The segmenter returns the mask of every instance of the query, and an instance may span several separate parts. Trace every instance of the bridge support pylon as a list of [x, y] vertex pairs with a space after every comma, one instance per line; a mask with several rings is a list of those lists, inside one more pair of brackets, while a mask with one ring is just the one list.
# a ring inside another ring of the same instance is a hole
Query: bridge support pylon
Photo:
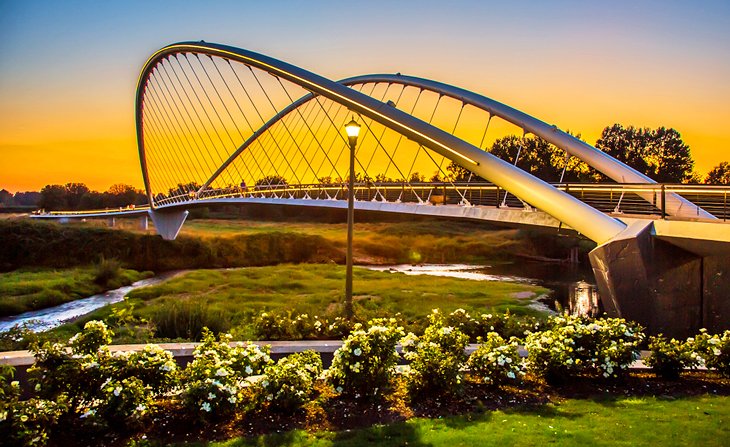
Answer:
[[161, 235], [164, 240], [174, 240], [179, 233], [189, 213], [187, 210], [180, 211], [178, 210], [151, 210], [147, 212], [154, 224], [157, 233]]
[[684, 338], [695, 335], [700, 328], [706, 328], [713, 334], [730, 328], [730, 266], [730, 256], [713, 254], [705, 255], [691, 251], [656, 237], [653, 221], [638, 220], [629, 225], [625, 230], [609, 241], [600, 245], [589, 254], [604, 308], [609, 315], [622, 317], [641, 323], [651, 335], [660, 333], [677, 338]]

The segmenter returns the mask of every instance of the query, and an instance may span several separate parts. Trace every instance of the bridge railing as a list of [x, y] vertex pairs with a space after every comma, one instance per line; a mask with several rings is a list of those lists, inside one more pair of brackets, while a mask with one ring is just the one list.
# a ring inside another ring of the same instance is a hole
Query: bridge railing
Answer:
[[[555, 187], [603, 212], [632, 215], [667, 217], [663, 204], [665, 195], [671, 192], [682, 195], [697, 207], [705, 210], [724, 221], [730, 220], [730, 186], [667, 184], [555, 183]], [[380, 182], [358, 182], [355, 186], [355, 198], [360, 201], [376, 201], [396, 203], [411, 203], [436, 206], [444, 205], [483, 206], [517, 208], [526, 208], [530, 206], [494, 184], [473, 182], [463, 183], [424, 182], [420, 183]], [[222, 198], [252, 198], [326, 200], [347, 200], [347, 184], [330, 184], [288, 185], [259, 185], [251, 187], [233, 187], [205, 190], [200, 195], [190, 194], [181, 194], [156, 197], [158, 206], [180, 205]], [[42, 215], [59, 217], [113, 214], [145, 210], [147, 206], [131, 206], [122, 208], [82, 211], [53, 211]], [[645, 199], [647, 193], [653, 198], [650, 202]]]
[[[695, 212], [699, 215], [700, 207], [726, 222], [730, 217], [729, 186], [669, 184], [554, 183], [553, 186], [606, 213], [646, 215], [667, 217], [664, 202], [666, 194], [671, 192], [679, 194], [695, 204]], [[427, 204], [434, 205], [490, 206], [495, 207], [525, 208], [530, 206], [492, 183], [434, 183], [358, 182], [355, 186], [355, 196], [357, 200]], [[308, 185], [290, 185], [258, 186], [231, 192], [227, 190], [206, 190], [199, 196], [199, 200], [227, 197], [246, 197], [284, 199], [347, 200], [347, 184], [312, 184]], [[654, 198], [650, 202], [646, 200], [647, 193]]]

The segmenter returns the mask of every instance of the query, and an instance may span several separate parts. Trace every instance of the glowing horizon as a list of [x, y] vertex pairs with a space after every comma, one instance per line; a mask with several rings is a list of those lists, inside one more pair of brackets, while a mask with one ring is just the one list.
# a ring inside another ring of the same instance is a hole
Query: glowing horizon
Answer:
[[[80, 182], [100, 192], [119, 182], [142, 188], [134, 125], [134, 91], [139, 70], [148, 56], [167, 43], [198, 38], [241, 47], [275, 57], [332, 79], [377, 72], [397, 72], [435, 79], [483, 94], [581, 136], [593, 145], [604, 127], [617, 123], [639, 127], [674, 127], [691, 147], [696, 170], [703, 175], [718, 163], [730, 160], [730, 107], [730, 6], [722, 2], [707, 2], [700, 7], [671, 2], [613, 3], [609, 12], [601, 6], [565, 1], [545, 6], [539, 3], [507, 5], [468, 1], [445, 6], [438, 2], [401, 3], [373, 2], [351, 23], [337, 2], [317, 2], [310, 4], [242, 5], [237, 2], [220, 2], [211, 7], [189, 5], [174, 9], [166, 1], [151, 5], [141, 2], [108, 5], [86, 2], [59, 5], [54, 2], [0, 4], [0, 47], [5, 57], [0, 69], [0, 187], [12, 192], [41, 189], [46, 184]], [[255, 17], [242, 27], [239, 17]], [[135, 12], [144, 7], [146, 15]]]

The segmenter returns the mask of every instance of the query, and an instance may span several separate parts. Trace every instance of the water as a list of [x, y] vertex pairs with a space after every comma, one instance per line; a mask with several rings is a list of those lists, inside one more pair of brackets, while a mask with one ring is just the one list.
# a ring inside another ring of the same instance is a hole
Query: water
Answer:
[[8, 317], [0, 318], [0, 332], [6, 331], [17, 325], [25, 325], [29, 329], [35, 332], [41, 332], [49, 330], [76, 318], [80, 317], [106, 305], [123, 301], [125, 296], [133, 290], [140, 288], [158, 284], [183, 273], [183, 271], [174, 271], [162, 274], [155, 277], [144, 279], [129, 285], [86, 298], [73, 301], [52, 307]]
[[451, 277], [485, 281], [507, 281], [539, 285], [551, 290], [551, 294], [539, 298], [539, 302], [546, 308], [555, 311], [561, 312], [565, 310], [574, 315], [596, 316], [602, 313], [600, 302], [592, 271], [588, 266], [569, 264], [526, 261], [520, 263], [497, 265], [440, 264], [376, 266], [368, 267], [373, 270], [400, 272], [410, 275], [425, 275]]

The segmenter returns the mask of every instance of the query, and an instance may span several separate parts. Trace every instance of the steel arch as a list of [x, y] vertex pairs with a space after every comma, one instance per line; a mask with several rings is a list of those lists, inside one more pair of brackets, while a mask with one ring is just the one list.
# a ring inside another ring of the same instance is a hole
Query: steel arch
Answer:
[[200, 42], [180, 42], [160, 49], [147, 60], [139, 76], [136, 99], [136, 119], [138, 146], [144, 181], [150, 203], [154, 208], [145, 153], [143, 124], [144, 116], [144, 95], [147, 81], [157, 63], [170, 55], [187, 52], [215, 56], [249, 65], [291, 82], [315, 94], [325, 97], [398, 132], [424, 146], [450, 159], [465, 168], [501, 187], [570, 226], [600, 244], [608, 241], [626, 228], [625, 224], [585, 204], [545, 182], [482, 150], [452, 135], [417, 118], [346, 86], [282, 61], [257, 53], [225, 45]]

